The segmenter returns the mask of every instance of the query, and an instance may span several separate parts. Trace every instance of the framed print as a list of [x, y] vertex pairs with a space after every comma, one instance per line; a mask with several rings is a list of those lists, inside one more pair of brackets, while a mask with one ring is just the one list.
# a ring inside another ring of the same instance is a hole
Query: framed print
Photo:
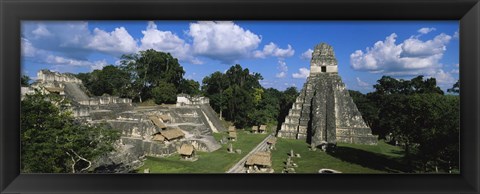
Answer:
[[478, 158], [479, 18], [480, 8], [476, 0], [449, 1], [259, 1], [106, 1], [1, 1], [1, 8], [1, 153], [1, 193], [49, 193], [54, 192], [117, 193], [170, 192], [203, 193], [219, 192], [232, 193], [369, 193], [376, 192], [399, 193], [479, 193]]

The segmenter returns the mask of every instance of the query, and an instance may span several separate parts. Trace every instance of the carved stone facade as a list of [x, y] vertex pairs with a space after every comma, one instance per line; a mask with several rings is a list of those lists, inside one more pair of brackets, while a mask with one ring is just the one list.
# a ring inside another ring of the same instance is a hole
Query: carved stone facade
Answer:
[[277, 134], [278, 137], [293, 139], [300, 139], [305, 140], [315, 147], [340, 142], [360, 144], [377, 144], [377, 136], [371, 135], [371, 130], [365, 123], [343, 82], [338, 74], [338, 68], [336, 59], [332, 47], [324, 43], [316, 46], [312, 55], [311, 66], [311, 72], [308, 78], [285, 120]]

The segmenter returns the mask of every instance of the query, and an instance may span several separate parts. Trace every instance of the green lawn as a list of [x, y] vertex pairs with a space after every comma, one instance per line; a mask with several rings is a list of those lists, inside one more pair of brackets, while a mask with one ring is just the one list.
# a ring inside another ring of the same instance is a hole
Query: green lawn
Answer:
[[385, 173], [406, 172], [410, 172], [409, 168], [408, 168], [400, 162], [402, 154], [402, 150], [400, 148], [387, 144], [382, 141], [379, 141], [378, 145], [359, 145], [339, 143], [335, 152], [336, 153], [326, 153], [318, 149], [315, 151], [309, 151], [308, 144], [303, 141], [299, 140], [284, 139], [278, 138], [276, 146], [277, 149], [272, 152], [272, 164], [276, 173], [282, 172], [286, 160], [291, 149], [293, 149], [294, 153], [300, 153], [301, 158], [293, 158], [293, 161], [299, 165], [295, 169], [297, 173], [317, 173], [319, 169], [326, 168], [332, 169], [346, 173]]
[[[295, 153], [300, 153], [301, 158], [293, 158], [293, 161], [299, 166], [295, 168], [297, 173], [317, 173], [319, 169], [326, 168], [332, 169], [346, 173], [393, 173], [412, 172], [411, 168], [409, 168], [401, 162], [403, 151], [401, 148], [387, 144], [383, 141], [379, 141], [378, 145], [357, 145], [353, 144], [339, 143], [334, 153], [325, 153], [319, 149], [310, 152], [308, 144], [301, 140], [296, 140], [277, 138], [276, 150], [272, 150], [272, 164], [276, 173], [281, 173], [290, 150], [293, 149]], [[152, 157], [148, 157], [143, 166], [137, 170], [142, 173], [145, 168], [149, 168], [151, 173], [223, 173], [227, 170], [254, 148], [260, 142], [269, 134], [252, 134], [249, 132], [250, 128], [244, 130], [237, 130], [238, 140], [232, 143], [234, 149], [241, 149], [243, 154], [235, 154], [227, 153], [228, 144], [224, 145], [220, 149], [210, 153], [206, 152], [197, 152], [198, 160], [193, 162], [180, 160], [180, 156], [177, 154], [162, 158]], [[218, 140], [227, 135], [226, 133], [214, 133], [213, 136]]]
[[[238, 139], [236, 142], [232, 142], [233, 149], [241, 149], [243, 154], [236, 154], [228, 153], [227, 150], [228, 144], [224, 145], [220, 149], [210, 153], [206, 152], [197, 152], [198, 160], [193, 162], [180, 160], [180, 156], [178, 154], [174, 154], [168, 157], [161, 158], [153, 157], [148, 157], [143, 166], [137, 170], [142, 173], [145, 168], [149, 168], [151, 173], [223, 173], [227, 170], [248, 153], [269, 134], [251, 134], [250, 132], [238, 130], [237, 133]], [[227, 133], [214, 133], [214, 137], [219, 141]]]

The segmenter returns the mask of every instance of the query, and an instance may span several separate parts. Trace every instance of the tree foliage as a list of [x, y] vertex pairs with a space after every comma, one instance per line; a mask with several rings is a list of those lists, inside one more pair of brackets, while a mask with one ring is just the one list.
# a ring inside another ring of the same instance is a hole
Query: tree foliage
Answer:
[[30, 80], [31, 80], [29, 76], [25, 75], [22, 75], [21, 78], [21, 85], [22, 87], [26, 87], [30, 86]]
[[106, 127], [105, 125], [91, 126], [81, 124], [73, 119], [68, 109], [68, 102], [59, 96], [53, 94], [45, 95], [38, 92], [32, 95], [27, 95], [21, 103], [21, 170], [25, 173], [64, 173], [68, 172], [75, 173], [87, 172], [91, 166], [91, 162], [97, 157], [113, 150], [113, 144], [119, 137], [119, 133]]
[[[141, 51], [133, 54], [123, 55], [120, 61], [121, 65], [117, 66], [109, 65], [100, 70], [95, 70], [89, 73], [80, 73], [76, 75], [83, 83], [90, 95], [99, 96], [106, 94], [129, 98], [141, 102], [145, 100], [152, 99], [158, 103], [175, 103], [176, 99], [176, 94], [183, 93], [194, 96], [200, 94], [200, 84], [196, 81], [188, 79], [184, 79], [185, 72], [177, 59], [172, 57], [169, 53], [160, 52], [150, 49], [151, 50]], [[161, 93], [160, 91], [166, 91], [166, 94]], [[170, 88], [165, 88], [167, 84]], [[175, 91], [172, 94], [172, 89]]]
[[157, 86], [156, 87], [152, 89], [152, 95], [154, 100], [156, 104], [167, 103], [175, 103], [176, 101], [176, 92], [175, 87], [173, 84], [165, 82], [159, 82]]
[[178, 92], [182, 89], [175, 87], [180, 85], [183, 81], [183, 76], [185, 73], [182, 66], [179, 64], [178, 59], [172, 57], [170, 53], [165, 53], [149, 49], [135, 54], [123, 55], [120, 62], [121, 63], [120, 68], [128, 73], [130, 82], [127, 88], [131, 91], [130, 94], [132, 99], [137, 99], [141, 102], [145, 99], [150, 98], [152, 89], [164, 83], [168, 83], [173, 84], [174, 89]]
[[[443, 91], [437, 86], [435, 78], [424, 79], [422, 75], [409, 80], [398, 80], [388, 76], [384, 76], [374, 85], [375, 91], [365, 95], [359, 92], [353, 91], [349, 91], [352, 97], [367, 124], [371, 127], [373, 133], [378, 135], [383, 138], [387, 136], [391, 137], [393, 142], [397, 143], [403, 146], [405, 150], [405, 159], [410, 163], [417, 166], [422, 171], [437, 171], [439, 168], [444, 171], [448, 171], [452, 168], [458, 168], [459, 138], [459, 96], [449, 95], [444, 95]], [[458, 87], [459, 83], [452, 87], [454, 88]]]
[[126, 90], [129, 84], [129, 77], [127, 73], [116, 66], [109, 65], [100, 70], [95, 70], [90, 73], [81, 73], [77, 74], [77, 77], [82, 80], [84, 85], [92, 95], [96, 96], [100, 96], [106, 94], [118, 96], [123, 97], [129, 97], [128, 93]]

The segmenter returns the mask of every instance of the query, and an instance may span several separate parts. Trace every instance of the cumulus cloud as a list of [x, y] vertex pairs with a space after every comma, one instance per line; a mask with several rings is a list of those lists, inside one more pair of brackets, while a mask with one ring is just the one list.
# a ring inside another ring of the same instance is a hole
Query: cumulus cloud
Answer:
[[193, 41], [192, 48], [193, 46], [193, 52], [197, 55], [203, 56], [229, 64], [243, 58], [248, 58], [254, 49], [256, 49], [261, 41], [261, 37], [248, 30], [246, 30], [230, 21], [220, 21], [218, 22], [208, 21], [191, 23], [187, 34], [192, 37]]
[[293, 73], [292, 76], [293, 78], [302, 79], [307, 78], [309, 76], [310, 72], [310, 70], [306, 68], [300, 68], [298, 73]]
[[420, 29], [417, 31], [421, 34], [427, 34], [431, 32], [436, 30], [436, 28], [427, 28], [425, 27]]
[[309, 49], [303, 53], [302, 54], [300, 58], [304, 60], [311, 60], [313, 51], [312, 49]]
[[262, 51], [255, 51], [254, 53], [254, 57], [257, 58], [264, 58], [270, 56], [272, 56], [280, 58], [285, 58], [293, 56], [295, 52], [291, 45], [289, 44], [288, 44], [286, 49], [279, 48], [277, 45], [272, 42], [268, 43], [270, 44], [265, 45]]
[[453, 38], [457, 38], [458, 40], [459, 36], [459, 32], [457, 31], [455, 31], [453, 37]]
[[48, 30], [44, 24], [39, 24], [36, 29], [32, 31], [32, 34], [35, 35], [35, 38], [39, 38], [43, 36], [44, 37], [48, 36], [52, 36], [52, 33]]
[[194, 64], [199, 64], [203, 63], [197, 58], [193, 57], [192, 52], [191, 46], [184, 41], [184, 40], [180, 38], [175, 34], [170, 31], [162, 31], [158, 29], [156, 24], [152, 21], [150, 21], [147, 26], [146, 30], [142, 31], [143, 37], [140, 41], [141, 43], [140, 50], [154, 49], [160, 51], [164, 52], [171, 53], [173, 57], [175, 57], [182, 61], [188, 62]]
[[286, 77], [286, 72], [280, 72], [276, 74], [277, 79], [278, 78], [282, 78]]
[[277, 69], [279, 70], [279, 73], [276, 74], [277, 79], [278, 78], [282, 78], [286, 77], [286, 76], [288, 69], [288, 68], [285, 61], [281, 60], [278, 61], [278, 65]]
[[374, 44], [373, 47], [368, 47], [365, 52], [361, 50], [357, 50], [350, 55], [351, 66], [356, 70], [368, 71], [374, 73], [382, 73], [388, 75], [430, 75], [436, 72], [442, 65], [438, 63], [446, 50], [446, 45], [448, 44], [452, 37], [443, 33], [430, 40], [423, 41], [413, 36], [407, 39], [403, 42], [399, 44], [396, 44], [397, 35], [393, 32], [390, 36], [386, 37], [384, 41], [379, 41]]
[[22, 56], [27, 57], [32, 57], [36, 56], [37, 52], [37, 50], [28, 39], [22, 38], [21, 39], [21, 46]]
[[137, 50], [137, 43], [124, 27], [118, 27], [120, 28], [115, 28], [115, 30], [111, 32], [107, 32], [103, 30], [96, 28], [93, 30], [93, 34], [90, 41], [87, 45], [87, 47], [93, 50], [97, 50], [102, 52], [109, 53], [116, 55], [119, 55], [127, 53], [135, 53]]
[[356, 77], [356, 81], [358, 86], [364, 88], [372, 86], [371, 85], [371, 84], [368, 83], [363, 81], [358, 77]]
[[98, 67], [107, 65], [107, 63], [105, 60], [95, 61], [93, 62], [85, 60], [79, 60], [68, 58], [62, 57], [60, 56], [50, 55], [46, 57], [45, 62], [49, 64], [55, 65], [74, 66], [86, 66], [94, 68], [98, 68]]
[[117, 57], [123, 54], [136, 52], [137, 47], [137, 43], [124, 27], [117, 28], [113, 31], [109, 32], [96, 28], [92, 31], [89, 30], [87, 22], [75, 21], [71, 21], [67, 22], [26, 22], [22, 24], [22, 37], [28, 40], [29, 43], [39, 50], [42, 50], [46, 52], [53, 52], [66, 56], [64, 57], [73, 58], [79, 60], [85, 60], [92, 52], [99, 52], [111, 55]]
[[456, 80], [458, 80], [453, 77], [451, 72], [445, 72], [444, 70], [440, 69], [433, 74], [426, 77], [433, 77], [436, 79], [437, 85], [444, 89], [449, 88], [451, 88], [456, 81]]

